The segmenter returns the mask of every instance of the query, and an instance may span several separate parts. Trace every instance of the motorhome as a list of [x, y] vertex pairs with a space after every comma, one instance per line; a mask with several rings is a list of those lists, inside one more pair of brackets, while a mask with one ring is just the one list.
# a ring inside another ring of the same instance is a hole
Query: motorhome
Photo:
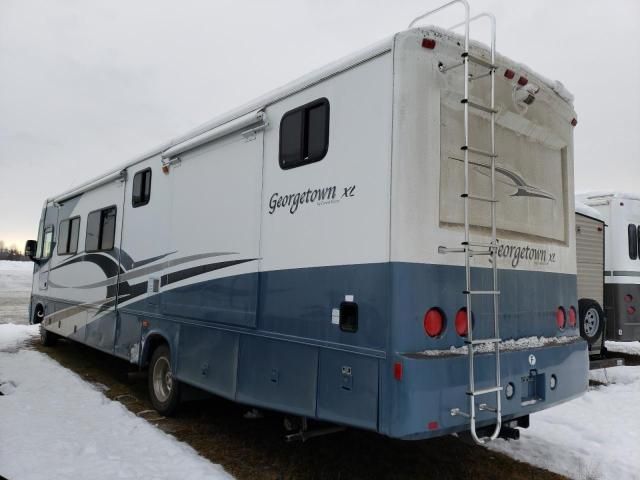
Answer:
[[586, 193], [577, 196], [580, 200], [600, 213], [607, 225], [605, 239], [604, 296], [604, 311], [606, 318], [606, 339], [617, 341], [633, 341], [640, 340], [640, 277], [640, 195], [610, 191]]
[[603, 310], [604, 302], [604, 274], [605, 230], [606, 224], [604, 218], [597, 210], [584, 204], [576, 198], [575, 204], [577, 275], [577, 285], [579, 322], [580, 334], [588, 342], [591, 354], [600, 354], [604, 345], [604, 332], [605, 318]]
[[31, 307], [31, 321], [41, 324], [42, 340], [49, 344], [64, 336], [149, 369], [149, 394], [156, 409], [168, 415], [178, 406], [181, 385], [191, 385], [243, 404], [377, 432], [394, 438], [419, 439], [467, 431], [480, 443], [528, 423], [529, 414], [580, 396], [587, 388], [587, 344], [579, 335], [577, 319], [573, 165], [573, 130], [577, 121], [571, 97], [564, 87], [495, 52], [495, 41], [489, 47], [469, 40], [469, 24], [475, 24], [464, 1], [465, 12], [462, 33], [417, 25], [316, 71], [119, 166], [101, 176], [44, 201], [37, 241], [29, 241], [27, 249], [35, 261]]

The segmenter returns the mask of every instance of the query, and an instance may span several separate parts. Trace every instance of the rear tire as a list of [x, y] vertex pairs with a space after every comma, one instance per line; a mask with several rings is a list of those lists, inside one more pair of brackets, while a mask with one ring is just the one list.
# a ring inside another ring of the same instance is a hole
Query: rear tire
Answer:
[[51, 347], [55, 346], [57, 342], [59, 337], [55, 334], [45, 329], [43, 324], [40, 322], [40, 341], [42, 345], [47, 347]]
[[154, 351], [149, 365], [148, 378], [148, 385], [149, 395], [154, 408], [161, 414], [165, 416], [170, 416], [176, 413], [180, 400], [180, 383], [175, 379], [171, 363], [170, 351], [168, 345], [160, 345]]
[[602, 335], [604, 326], [604, 314], [602, 308], [596, 301], [589, 299], [579, 299], [579, 319], [580, 334], [588, 343], [591, 346], [597, 342]]

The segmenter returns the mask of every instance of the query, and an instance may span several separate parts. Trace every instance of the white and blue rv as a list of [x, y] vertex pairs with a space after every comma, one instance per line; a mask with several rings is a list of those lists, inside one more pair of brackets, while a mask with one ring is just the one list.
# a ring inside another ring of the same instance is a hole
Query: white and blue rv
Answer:
[[580, 338], [576, 318], [577, 305], [573, 165], [573, 130], [576, 118], [570, 94], [562, 87], [484, 46], [468, 41], [468, 22], [463, 36], [431, 27], [411, 28], [295, 81], [73, 189], [45, 200], [37, 241], [28, 241], [27, 249], [35, 263], [30, 310], [31, 322], [40, 324], [44, 343], [65, 337], [149, 368], [149, 393], [156, 408], [167, 415], [178, 406], [181, 384], [188, 384], [247, 405], [374, 431], [396, 438], [420, 439], [471, 430], [480, 442], [506, 428], [528, 425], [528, 415], [581, 395], [587, 388], [587, 344]]

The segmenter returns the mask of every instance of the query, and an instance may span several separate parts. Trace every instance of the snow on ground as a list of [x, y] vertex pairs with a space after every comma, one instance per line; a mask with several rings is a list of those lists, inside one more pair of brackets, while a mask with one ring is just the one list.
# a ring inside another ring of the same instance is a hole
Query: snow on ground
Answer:
[[13, 480], [98, 479], [222, 479], [231, 478], [222, 468], [199, 456], [192, 448], [157, 429], [146, 421], [136, 416], [119, 403], [109, 400], [98, 390], [42, 353], [26, 349], [16, 350], [17, 343], [37, 332], [37, 328], [2, 323], [0, 327], [0, 442], [0, 475]]
[[640, 341], [625, 342], [607, 341], [606, 340], [605, 345], [606, 349], [611, 352], [632, 355], [640, 355]]
[[0, 324], [0, 352], [19, 348], [24, 342], [26, 340], [33, 336], [37, 336], [39, 333], [39, 327], [36, 325], [18, 325], [10, 323], [8, 324]]
[[5, 323], [28, 323], [27, 311], [32, 279], [33, 262], [23, 262], [0, 260], [0, 324]]
[[489, 447], [520, 460], [561, 474], [573, 479], [586, 480], [596, 479], [605, 480], [640, 479], [640, 417], [638, 410], [640, 403], [640, 366], [623, 366], [592, 371], [589, 377], [607, 385], [592, 387], [584, 396], [562, 405], [531, 415], [531, 428], [521, 430], [520, 440], [508, 442], [501, 440], [494, 441]]

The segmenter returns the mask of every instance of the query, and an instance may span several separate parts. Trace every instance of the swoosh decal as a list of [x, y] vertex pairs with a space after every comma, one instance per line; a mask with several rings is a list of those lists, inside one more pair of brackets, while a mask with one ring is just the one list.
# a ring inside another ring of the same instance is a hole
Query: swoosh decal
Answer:
[[[500, 174], [512, 181], [511, 182], [501, 181], [504, 184], [515, 187], [516, 191], [511, 196], [513, 197], [518, 196], [544, 198], [554, 201], [556, 200], [554, 195], [546, 191], [532, 185], [527, 184], [526, 180], [522, 176], [515, 172], [504, 167], [496, 165], [495, 168], [496, 173]], [[481, 168], [489, 170], [492, 169], [490, 165], [479, 162], [469, 161], [469, 164], [478, 167], [474, 170], [482, 175], [489, 176], [489, 173], [480, 170]], [[464, 160], [453, 157], [448, 157], [454, 160], [464, 163]]]
[[87, 262], [95, 264], [104, 272], [105, 276], [110, 277], [116, 276], [119, 272], [121, 273], [125, 272], [119, 266], [117, 262], [110, 257], [97, 253], [89, 253], [71, 259], [64, 263], [51, 268], [50, 271], [53, 271], [68, 265], [83, 262]]
[[[196, 260], [220, 256], [237, 254], [239, 252], [212, 252], [208, 253], [192, 255], [176, 259], [163, 262], [156, 265], [149, 266], [144, 268], [134, 269], [123, 273], [121, 269], [120, 282], [127, 281], [160, 271], [168, 268], [186, 263]], [[89, 284], [79, 285], [62, 285], [49, 281], [49, 285], [56, 288], [68, 288], [89, 289], [107, 286], [108, 287], [115, 286], [118, 280], [118, 276], [114, 274], [103, 280]], [[156, 257], [139, 262], [143, 265], [162, 258], [176, 252], [172, 252]], [[76, 261], [57, 266], [56, 268], [72, 263], [83, 261], [80, 256]]]

